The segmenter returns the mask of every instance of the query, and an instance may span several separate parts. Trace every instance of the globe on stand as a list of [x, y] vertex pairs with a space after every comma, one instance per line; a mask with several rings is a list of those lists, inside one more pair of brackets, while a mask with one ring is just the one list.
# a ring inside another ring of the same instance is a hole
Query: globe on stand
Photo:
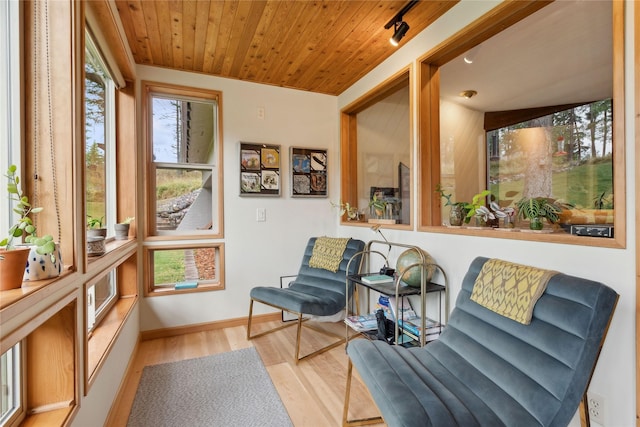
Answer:
[[[418, 249], [413, 248], [405, 251], [398, 257], [396, 264], [396, 271], [401, 280], [410, 286], [419, 288], [421, 285], [421, 266], [419, 265], [413, 265], [422, 262], [420, 252], [424, 255], [424, 261], [427, 266], [425, 270], [425, 283], [431, 282], [435, 269], [434, 265], [435, 261], [429, 253], [421, 249], [419, 253]], [[404, 274], [403, 274], [408, 267], [410, 269]]]

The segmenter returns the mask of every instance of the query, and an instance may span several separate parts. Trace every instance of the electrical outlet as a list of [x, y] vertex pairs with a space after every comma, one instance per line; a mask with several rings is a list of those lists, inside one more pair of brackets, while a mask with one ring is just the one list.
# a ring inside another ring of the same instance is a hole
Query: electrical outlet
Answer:
[[265, 222], [266, 220], [266, 208], [257, 208], [256, 215], [256, 221], [259, 222]]
[[604, 427], [604, 397], [601, 396], [595, 393], [587, 393], [588, 403], [588, 409], [590, 421], [595, 422]]

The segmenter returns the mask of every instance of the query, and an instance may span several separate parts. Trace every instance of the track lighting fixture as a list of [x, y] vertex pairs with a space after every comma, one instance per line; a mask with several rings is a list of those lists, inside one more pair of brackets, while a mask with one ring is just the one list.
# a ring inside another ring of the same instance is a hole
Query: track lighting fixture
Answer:
[[411, 0], [385, 25], [384, 29], [389, 29], [393, 26], [394, 32], [393, 36], [389, 40], [393, 46], [397, 46], [409, 29], [409, 25], [403, 20], [403, 15], [409, 11], [419, 0]]
[[399, 21], [394, 24], [394, 33], [393, 35], [390, 39], [390, 43], [394, 46], [398, 46], [399, 43], [409, 29], [409, 25], [405, 22], [403, 21]]

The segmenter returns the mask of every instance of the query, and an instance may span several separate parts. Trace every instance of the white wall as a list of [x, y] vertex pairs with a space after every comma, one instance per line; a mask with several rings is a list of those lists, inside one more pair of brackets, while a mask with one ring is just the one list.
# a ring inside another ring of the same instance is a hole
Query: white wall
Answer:
[[[226, 290], [144, 298], [141, 302], [141, 330], [145, 331], [247, 316], [250, 288], [259, 285], [279, 285], [279, 276], [297, 273], [305, 244], [310, 236], [335, 234], [336, 227], [334, 219], [337, 214], [330, 204], [330, 200], [339, 201], [338, 114], [336, 97], [191, 73], [180, 72], [139, 65], [137, 72], [138, 79], [213, 89], [222, 91], [222, 118], [224, 166], [224, 229]], [[239, 197], [239, 141], [279, 144], [281, 148], [281, 197]], [[289, 153], [290, 146], [328, 149], [329, 198], [290, 198]], [[256, 208], [266, 208], [267, 222], [256, 222]], [[264, 119], [258, 119], [258, 107], [265, 109]], [[255, 309], [257, 313], [268, 311], [265, 306], [257, 305]], [[143, 147], [143, 140], [138, 140], [138, 146]]]
[[[635, 151], [633, 102], [635, 94], [633, 83], [633, 1], [626, 1], [626, 91], [626, 186], [627, 222], [626, 249], [614, 249], [454, 235], [434, 233], [385, 230], [384, 234], [389, 240], [419, 245], [430, 253], [448, 274], [453, 303], [460, 287], [461, 280], [470, 262], [478, 255], [501, 258], [512, 261], [552, 269], [606, 283], [620, 293], [620, 300], [589, 390], [605, 397], [604, 421], [606, 426], [625, 427], [635, 426], [635, 232], [635, 183], [633, 162]], [[490, 2], [462, 1], [441, 19], [408, 43], [390, 58], [338, 97], [338, 102], [340, 109], [353, 102], [409, 63], [417, 67], [416, 59], [457, 31], [480, 16], [496, 3]], [[372, 238], [368, 229], [338, 225], [340, 235], [358, 237], [368, 241]], [[571, 426], [580, 425], [575, 417]]]

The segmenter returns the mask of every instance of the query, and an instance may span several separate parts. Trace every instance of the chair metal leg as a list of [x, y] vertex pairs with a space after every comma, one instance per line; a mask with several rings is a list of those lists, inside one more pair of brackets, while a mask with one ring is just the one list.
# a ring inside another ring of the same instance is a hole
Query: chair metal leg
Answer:
[[[307, 324], [308, 319], [304, 318], [302, 313], [298, 313], [290, 312], [298, 315], [298, 319], [297, 322], [291, 322], [259, 333], [251, 336], [251, 330], [253, 306], [254, 301], [255, 301], [277, 308], [282, 309], [281, 307], [277, 307], [259, 300], [250, 299], [249, 317], [247, 327], [247, 341], [282, 329], [297, 325], [295, 352], [295, 358], [296, 364], [301, 360], [309, 358], [327, 351], [345, 342], [345, 337], [326, 330], [321, 328], [312, 326]], [[320, 349], [306, 355], [300, 357], [300, 349], [303, 326], [326, 335], [337, 338], [339, 340]]]
[[587, 393], [586, 390], [583, 396], [582, 403], [583, 415], [579, 418], [581, 418], [581, 426], [584, 427], [589, 427], [591, 426], [590, 421]]
[[352, 378], [353, 370], [353, 365], [350, 359], [348, 360], [347, 379], [343, 413], [342, 426], [344, 427], [368, 425], [381, 423], [385, 422], [381, 416], [354, 420], [348, 421], [348, 414], [350, 395]]
[[[268, 334], [294, 325], [294, 323], [288, 323], [259, 333], [252, 336], [251, 335], [252, 314], [254, 301], [263, 303], [262, 301], [258, 300], [251, 299], [250, 304], [249, 315], [247, 327], [247, 340], [251, 340], [251, 339], [263, 336]], [[271, 305], [265, 303], [267, 305]], [[278, 308], [280, 307], [275, 307]]]
[[250, 299], [250, 303], [248, 319], [247, 330], [247, 340], [250, 340], [251, 338], [251, 333], [250, 335], [251, 330], [252, 318], [253, 306], [254, 300], [252, 299]]

